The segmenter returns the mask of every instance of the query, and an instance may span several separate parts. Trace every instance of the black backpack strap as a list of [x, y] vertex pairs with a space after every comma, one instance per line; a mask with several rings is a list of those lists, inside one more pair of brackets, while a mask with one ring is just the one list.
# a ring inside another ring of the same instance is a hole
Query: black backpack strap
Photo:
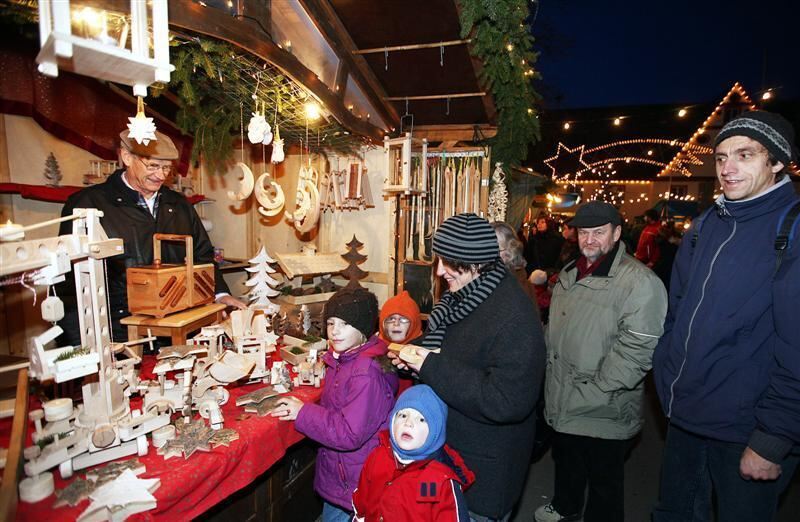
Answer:
[[714, 208], [714, 205], [704, 211], [699, 217], [695, 219], [692, 228], [693, 232], [691, 240], [691, 246], [693, 251], [697, 243], [702, 226], [704, 222], [708, 216]]
[[781, 266], [783, 255], [794, 237], [795, 222], [800, 214], [800, 201], [796, 201], [791, 205], [786, 210], [778, 223], [777, 232], [774, 243], [774, 247], [776, 252], [776, 262], [775, 273], [776, 275]]

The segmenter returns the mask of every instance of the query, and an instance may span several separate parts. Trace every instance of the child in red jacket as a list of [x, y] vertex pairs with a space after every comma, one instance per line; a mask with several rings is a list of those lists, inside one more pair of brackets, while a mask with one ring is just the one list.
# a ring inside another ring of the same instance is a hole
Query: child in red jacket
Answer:
[[363, 467], [358, 487], [353, 496], [353, 502], [356, 518], [359, 522], [388, 521], [469, 521], [468, 509], [461, 490], [474, 482], [474, 475], [466, 466], [458, 453], [445, 444], [447, 413], [447, 407], [428, 385], [416, 385], [405, 391], [399, 398], [390, 415], [390, 430], [381, 432], [379, 446], [372, 451]]

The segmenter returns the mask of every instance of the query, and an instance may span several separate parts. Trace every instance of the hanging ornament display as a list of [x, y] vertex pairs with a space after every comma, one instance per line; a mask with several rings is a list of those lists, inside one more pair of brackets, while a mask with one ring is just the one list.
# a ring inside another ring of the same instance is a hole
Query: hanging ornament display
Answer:
[[280, 163], [285, 160], [284, 147], [284, 140], [280, 137], [279, 128], [278, 124], [276, 122], [275, 127], [275, 135], [273, 143], [271, 158], [271, 163], [276, 164]]
[[258, 144], [268, 145], [272, 142], [273, 138], [272, 130], [270, 125], [266, 120], [264, 108], [265, 103], [256, 101], [256, 111], [253, 113], [248, 125], [248, 138], [251, 143]]
[[238, 192], [228, 191], [227, 195], [229, 199], [236, 201], [242, 201], [248, 198], [254, 190], [254, 177], [252, 172], [246, 164], [242, 162], [238, 162], [234, 168], [242, 171], [242, 177], [239, 181], [239, 188]]
[[276, 181], [272, 180], [269, 174], [265, 172], [257, 179], [254, 189], [255, 196], [259, 204], [258, 212], [267, 217], [272, 217], [279, 214], [283, 208], [285, 203], [285, 197], [282, 188]]
[[146, 117], [144, 110], [144, 104], [142, 96], [137, 96], [137, 113], [135, 117], [130, 117], [128, 126], [129, 132], [128, 137], [135, 140], [138, 143], [147, 146], [149, 142], [157, 139], [155, 134], [156, 128], [153, 118]]
[[310, 167], [301, 167], [298, 176], [298, 185], [296, 195], [296, 207], [295, 211], [291, 213], [287, 211], [284, 213], [287, 219], [300, 233], [306, 233], [312, 230], [316, 225], [319, 219], [320, 209], [320, 201], [319, 192], [316, 186], [319, 176], [315, 168]]
[[492, 188], [489, 195], [488, 206], [488, 220], [491, 222], [498, 222], [505, 221], [508, 201], [508, 193], [505, 182], [505, 175], [502, 169], [502, 162], [496, 162], [496, 167], [492, 175]]

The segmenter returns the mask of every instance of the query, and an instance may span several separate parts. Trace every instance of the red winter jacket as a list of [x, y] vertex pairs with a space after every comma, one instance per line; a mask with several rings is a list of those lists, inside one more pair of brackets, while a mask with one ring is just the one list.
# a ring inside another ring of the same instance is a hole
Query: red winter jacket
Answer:
[[372, 451], [364, 465], [358, 487], [353, 496], [353, 503], [357, 517], [366, 521], [469, 521], [468, 509], [462, 491], [474, 482], [475, 476], [466, 466], [460, 455], [446, 444], [440, 457], [417, 461], [404, 465], [395, 459], [390, 443], [388, 430], [380, 433], [380, 445]]
[[660, 256], [660, 250], [657, 241], [660, 231], [660, 222], [652, 222], [645, 226], [640, 235], [635, 254], [637, 259], [651, 268], [653, 267]]

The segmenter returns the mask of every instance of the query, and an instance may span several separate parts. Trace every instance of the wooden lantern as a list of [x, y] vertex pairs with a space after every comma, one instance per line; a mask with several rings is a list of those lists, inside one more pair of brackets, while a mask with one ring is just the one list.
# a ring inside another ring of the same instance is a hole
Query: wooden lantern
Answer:
[[[40, 72], [51, 77], [57, 76], [59, 68], [92, 77], [133, 86], [134, 96], [146, 96], [147, 87], [154, 82], [168, 83], [174, 67], [169, 63], [168, 9], [166, 0], [130, 1], [130, 13], [95, 8], [96, 5], [118, 5], [120, 2], [112, 2], [56, 0], [39, 0], [39, 20], [41, 49], [37, 57]], [[114, 36], [108, 33], [112, 25], [120, 28]], [[116, 20], [118, 24], [111, 24], [110, 20]], [[130, 49], [127, 41], [130, 34]], [[150, 41], [152, 35], [152, 54]]]

